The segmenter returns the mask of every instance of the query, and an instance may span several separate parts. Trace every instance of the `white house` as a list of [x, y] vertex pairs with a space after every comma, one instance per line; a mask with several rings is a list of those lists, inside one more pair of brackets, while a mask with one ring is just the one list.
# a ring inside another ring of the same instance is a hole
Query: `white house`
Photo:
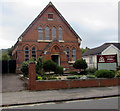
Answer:
[[83, 52], [82, 58], [85, 59], [88, 65], [88, 68], [97, 68], [97, 55], [115, 55], [116, 53], [117, 57], [117, 65], [120, 66], [120, 43], [104, 43], [104, 44], [98, 47], [92, 49], [88, 49], [84, 54]]

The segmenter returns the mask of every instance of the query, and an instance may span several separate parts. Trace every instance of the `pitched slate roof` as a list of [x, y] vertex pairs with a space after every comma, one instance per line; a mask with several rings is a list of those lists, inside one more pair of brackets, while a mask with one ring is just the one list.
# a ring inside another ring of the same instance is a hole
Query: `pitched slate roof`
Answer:
[[88, 49], [85, 53], [82, 54], [82, 56], [95, 55], [103, 53], [101, 52], [103, 51], [108, 47], [111, 45], [113, 45], [119, 49], [120, 51], [120, 43], [104, 43], [104, 44], [98, 47], [92, 49]]

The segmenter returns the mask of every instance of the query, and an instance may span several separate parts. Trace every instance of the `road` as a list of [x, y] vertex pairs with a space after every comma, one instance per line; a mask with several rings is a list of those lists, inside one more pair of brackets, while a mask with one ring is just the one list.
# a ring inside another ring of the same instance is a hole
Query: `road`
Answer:
[[[112, 98], [108, 98], [96, 99], [98, 98], [94, 99], [84, 100], [71, 101], [56, 103], [50, 103], [34, 104], [30, 105], [14, 106], [8, 107], [9, 109], [13, 108], [11, 109], [118, 109], [118, 97], [110, 97]], [[8, 110], [4, 110], [2, 111], [6, 111]]]

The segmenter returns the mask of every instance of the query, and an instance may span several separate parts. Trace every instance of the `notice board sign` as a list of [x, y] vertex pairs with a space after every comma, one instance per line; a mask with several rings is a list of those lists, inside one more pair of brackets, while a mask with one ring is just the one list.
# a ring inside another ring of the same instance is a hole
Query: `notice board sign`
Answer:
[[97, 55], [97, 58], [98, 70], [103, 69], [112, 70], [116, 70], [117, 66], [117, 55]]

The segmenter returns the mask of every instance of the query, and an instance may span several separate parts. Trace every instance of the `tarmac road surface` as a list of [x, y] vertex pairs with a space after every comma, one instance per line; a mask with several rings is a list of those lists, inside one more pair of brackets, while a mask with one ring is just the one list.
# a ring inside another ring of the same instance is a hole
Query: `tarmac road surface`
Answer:
[[[10, 109], [118, 109], [118, 97], [109, 97], [111, 98], [106, 98], [96, 99], [98, 98], [94, 99], [84, 100], [71, 101], [56, 103], [49, 103], [35, 104], [30, 105], [14, 106], [7, 107]], [[8, 110], [4, 110], [2, 111], [6, 111]]]

